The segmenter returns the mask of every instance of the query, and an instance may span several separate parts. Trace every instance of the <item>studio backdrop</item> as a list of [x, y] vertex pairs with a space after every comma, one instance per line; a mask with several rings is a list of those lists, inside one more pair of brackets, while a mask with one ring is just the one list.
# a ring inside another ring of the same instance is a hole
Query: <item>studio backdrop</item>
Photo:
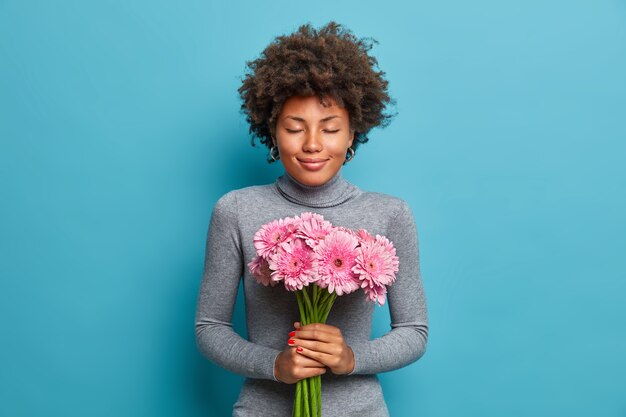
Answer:
[[[374, 129], [354, 160], [342, 169], [343, 176], [363, 190], [387, 193], [405, 199], [412, 209], [419, 237], [420, 265], [428, 304], [429, 336], [426, 355], [405, 368], [379, 375], [392, 417], [567, 416], [626, 417], [626, 328], [626, 215], [626, 3], [621, 0], [571, 1], [326, 1], [36, 1], [0, 0], [0, 416], [151, 416], [229, 416], [243, 378], [211, 364], [195, 346], [194, 317], [210, 216], [216, 200], [231, 189], [274, 182], [283, 166], [266, 163], [267, 149], [252, 142], [237, 93], [247, 61], [254, 59], [276, 35], [290, 33], [306, 22], [318, 27], [334, 19], [359, 36], [378, 40], [371, 52], [386, 75], [397, 116], [386, 129]], [[390, 318], [386, 305], [376, 309], [373, 333], [377, 337], [389, 330]], [[234, 327], [245, 338], [244, 308], [240, 294], [233, 319]]]

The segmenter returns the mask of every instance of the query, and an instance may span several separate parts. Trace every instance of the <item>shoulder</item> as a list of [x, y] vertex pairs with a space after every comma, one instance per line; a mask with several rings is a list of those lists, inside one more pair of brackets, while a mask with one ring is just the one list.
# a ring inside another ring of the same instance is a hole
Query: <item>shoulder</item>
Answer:
[[363, 191], [361, 196], [362, 202], [367, 208], [381, 212], [387, 212], [391, 216], [395, 216], [412, 212], [409, 205], [405, 200], [400, 197], [380, 192], [370, 191]]
[[239, 202], [254, 201], [258, 201], [261, 197], [266, 196], [273, 186], [272, 184], [267, 184], [263, 185], [254, 185], [232, 190], [222, 195], [216, 202], [214, 207], [214, 211], [223, 211], [235, 213], [238, 211], [238, 206]]
[[408, 202], [400, 197], [379, 192], [367, 192], [362, 196], [365, 198], [364, 202], [373, 213], [378, 213], [384, 223], [384, 235], [396, 245], [401, 244], [406, 244], [413, 245], [417, 238], [417, 228], [415, 219], [411, 208]]
[[234, 228], [238, 226], [241, 213], [240, 204], [245, 204], [246, 201], [259, 201], [255, 194], [262, 193], [261, 189], [265, 186], [251, 186], [229, 191], [222, 195], [215, 203], [212, 210], [210, 224], [214, 227], [213, 225], [221, 225], [224, 227], [229, 227]]

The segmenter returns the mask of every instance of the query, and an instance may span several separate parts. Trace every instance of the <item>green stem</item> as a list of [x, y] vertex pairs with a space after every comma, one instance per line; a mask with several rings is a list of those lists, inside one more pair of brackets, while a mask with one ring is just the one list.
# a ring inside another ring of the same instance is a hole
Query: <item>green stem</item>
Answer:
[[317, 302], [319, 298], [319, 291], [317, 291], [317, 285], [313, 284], [313, 305], [317, 305]]
[[317, 405], [317, 415], [314, 417], [321, 417], [322, 413], [321, 412], [321, 375], [319, 375], [314, 378], [314, 383], [315, 381], [317, 395], [314, 399]]
[[318, 313], [319, 309], [318, 300], [319, 302], [319, 292], [317, 286], [318, 285], [313, 284], [313, 316], [310, 320], [314, 323], [317, 323], [319, 319]]
[[[302, 293], [304, 297], [303, 296], [306, 305], [308, 314], [307, 317], [310, 319], [312, 318], [313, 310], [313, 308], [306, 288], [303, 288]], [[310, 324], [310, 320], [309, 320], [306, 324]]]
[[327, 318], [336, 298], [336, 293], [333, 293], [330, 297], [327, 303], [328, 303], [323, 312], [323, 314], [321, 318], [321, 323], [326, 323]]
[[321, 296], [321, 300], [319, 304], [321, 305], [325, 304], [328, 299], [328, 296], [329, 298], [331, 294], [330, 293], [328, 290], [324, 290], [320, 289], [321, 292], [323, 292], [323, 295]]
[[318, 405], [318, 416], [315, 417], [322, 417], [322, 404], [321, 383], [321, 375], [316, 377], [317, 392], [317, 396], [316, 400]]
[[302, 384], [303, 390], [304, 413], [304, 417], [311, 417], [310, 408], [310, 397], [308, 387], [308, 383], [306, 379], [301, 381], [304, 383]]
[[[302, 409], [304, 405], [302, 402], [308, 400], [302, 395], [304, 394], [303, 390], [304, 380], [299, 380], [296, 385], [296, 397], [294, 403], [292, 417], [302, 417]], [[300, 312], [300, 321], [303, 326], [306, 322], [306, 314], [304, 310], [304, 303], [302, 299], [302, 294], [300, 290], [295, 291], [298, 302], [298, 309]]]
[[[317, 417], [319, 412], [318, 407], [317, 398], [319, 394], [317, 384], [315, 380], [318, 377], [313, 377], [305, 379], [309, 385], [309, 396], [308, 400], [310, 404], [311, 408], [311, 414], [313, 417]], [[317, 285], [313, 284], [313, 299], [311, 317], [311, 323], [319, 323], [319, 308], [318, 304], [319, 298], [319, 293]]]
[[[309, 399], [311, 406], [312, 417], [321, 417], [321, 386], [318, 382], [320, 381], [320, 376], [316, 376], [307, 379], [310, 386], [310, 392]], [[323, 291], [315, 283], [313, 286], [313, 292], [312, 313], [311, 322], [316, 323], [320, 322], [321, 305], [320, 300]]]
[[303, 326], [307, 324], [306, 321], [306, 317], [303, 303], [301, 290], [296, 290], [298, 291], [295, 291], [297, 299], [298, 307], [299, 308], [301, 325]]
[[301, 402], [302, 398], [301, 393], [302, 393], [301, 386], [301, 382], [303, 381], [298, 381], [296, 385], [296, 392], [295, 396], [293, 412], [292, 413], [292, 417], [301, 417]]
[[[337, 297], [336, 293], [331, 293], [314, 285], [310, 296], [306, 287], [301, 290], [295, 291], [302, 326], [312, 323], [326, 323], [330, 311]], [[292, 417], [322, 417], [322, 397], [321, 376], [317, 376], [298, 381], [296, 388], [296, 395]]]
[[315, 377], [311, 377], [306, 379], [310, 386], [310, 391], [309, 400], [310, 398], [312, 416], [315, 417], [319, 416], [318, 415], [317, 392], [317, 386], [315, 382]]

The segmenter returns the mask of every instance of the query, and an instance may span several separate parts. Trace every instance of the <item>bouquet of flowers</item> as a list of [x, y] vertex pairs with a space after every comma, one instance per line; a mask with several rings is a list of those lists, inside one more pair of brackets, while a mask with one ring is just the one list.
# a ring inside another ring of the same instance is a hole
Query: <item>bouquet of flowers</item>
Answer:
[[[340, 226], [334, 226], [317, 213], [305, 212], [297, 216], [274, 220], [262, 226], [254, 235], [254, 244], [257, 254], [248, 264], [249, 270], [259, 283], [265, 286], [273, 286], [282, 282], [286, 290], [295, 292], [302, 326], [312, 323], [325, 323], [336, 297], [363, 289], [366, 299], [384, 305], [388, 285], [395, 281], [399, 262], [392, 242], [382, 235], [371, 236], [364, 228], [356, 231]], [[293, 412], [294, 417], [306, 416], [321, 417], [321, 375], [302, 380], [297, 383]]]

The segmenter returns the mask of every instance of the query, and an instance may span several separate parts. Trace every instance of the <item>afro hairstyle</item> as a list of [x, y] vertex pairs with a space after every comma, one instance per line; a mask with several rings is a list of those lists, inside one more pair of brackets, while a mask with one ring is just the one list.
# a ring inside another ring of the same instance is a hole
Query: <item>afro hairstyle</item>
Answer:
[[[357, 38], [347, 29], [332, 21], [317, 30], [309, 24], [301, 25], [294, 33], [276, 37], [265, 49], [257, 59], [246, 62], [247, 70], [238, 92], [242, 101], [241, 110], [250, 126], [253, 147], [256, 138], [270, 149], [273, 145], [273, 139], [276, 120], [285, 101], [292, 96], [318, 96], [324, 106], [331, 105], [324, 99], [329, 96], [341, 107], [348, 111], [351, 129], [356, 132], [352, 147], [355, 151], [359, 144], [367, 142], [369, 130], [378, 126], [386, 127], [394, 115], [386, 112], [386, 105], [396, 103], [388, 94], [388, 82], [384, 77], [385, 73], [377, 69], [378, 63], [376, 58], [368, 54], [376, 40], [369, 38]], [[268, 163], [274, 161], [268, 157]]]

